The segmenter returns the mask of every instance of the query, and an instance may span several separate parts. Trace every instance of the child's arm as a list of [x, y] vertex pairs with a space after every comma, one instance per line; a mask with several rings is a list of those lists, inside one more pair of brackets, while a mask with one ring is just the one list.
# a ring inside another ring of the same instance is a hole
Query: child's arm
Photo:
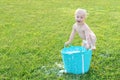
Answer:
[[66, 44], [64, 45], [67, 45], [71, 43], [74, 38], [76, 31], [74, 28], [74, 25], [73, 28], [68, 41], [64, 43]]

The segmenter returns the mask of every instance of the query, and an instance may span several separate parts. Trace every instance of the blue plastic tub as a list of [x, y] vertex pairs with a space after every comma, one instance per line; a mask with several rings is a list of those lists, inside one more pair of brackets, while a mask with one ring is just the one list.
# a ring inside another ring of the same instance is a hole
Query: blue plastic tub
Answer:
[[68, 47], [64, 47], [61, 51], [63, 61], [64, 65], [64, 69], [65, 69], [67, 73], [79, 74], [83, 74], [89, 71], [90, 63], [91, 62], [92, 50], [91, 49], [87, 50], [83, 47], [79, 46], [72, 46]]

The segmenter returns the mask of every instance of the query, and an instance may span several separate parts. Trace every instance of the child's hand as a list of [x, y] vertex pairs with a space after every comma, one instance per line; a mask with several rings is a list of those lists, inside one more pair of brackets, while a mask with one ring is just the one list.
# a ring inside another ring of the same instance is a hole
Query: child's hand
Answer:
[[67, 41], [67, 43], [66, 41], [64, 45], [66, 46], [70, 44], [70, 41]]

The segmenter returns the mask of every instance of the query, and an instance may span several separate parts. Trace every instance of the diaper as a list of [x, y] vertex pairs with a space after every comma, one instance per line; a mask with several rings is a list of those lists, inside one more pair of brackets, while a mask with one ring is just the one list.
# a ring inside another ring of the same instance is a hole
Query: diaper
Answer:
[[81, 41], [85, 44], [87, 44], [87, 41], [85, 40]]

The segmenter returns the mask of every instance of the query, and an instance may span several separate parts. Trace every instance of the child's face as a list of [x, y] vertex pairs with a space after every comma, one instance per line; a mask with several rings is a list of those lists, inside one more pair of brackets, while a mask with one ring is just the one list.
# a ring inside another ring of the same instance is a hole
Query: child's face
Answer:
[[83, 23], [85, 19], [85, 15], [81, 13], [81, 15], [79, 12], [75, 14], [75, 19], [77, 23]]

